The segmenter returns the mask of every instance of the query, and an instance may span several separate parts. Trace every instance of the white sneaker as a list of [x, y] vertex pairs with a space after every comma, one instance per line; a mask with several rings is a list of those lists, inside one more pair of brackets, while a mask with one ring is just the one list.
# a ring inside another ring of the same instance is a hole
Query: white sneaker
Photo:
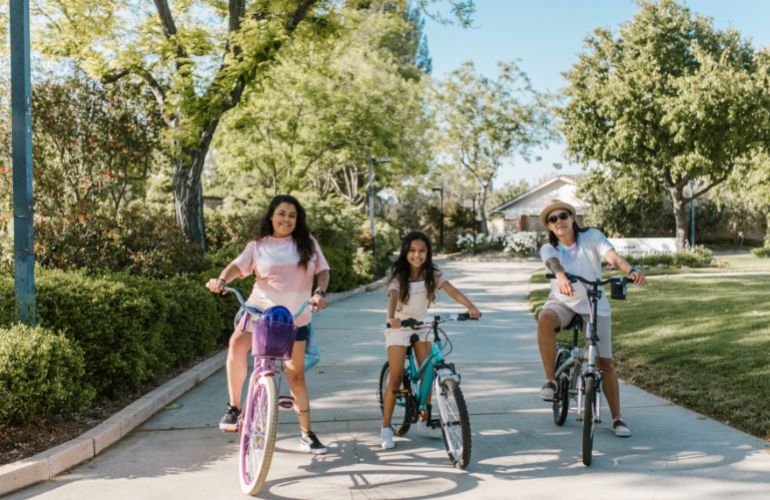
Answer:
[[394, 438], [394, 433], [392, 427], [385, 427], [381, 429], [381, 445], [382, 449], [391, 449], [395, 447]]

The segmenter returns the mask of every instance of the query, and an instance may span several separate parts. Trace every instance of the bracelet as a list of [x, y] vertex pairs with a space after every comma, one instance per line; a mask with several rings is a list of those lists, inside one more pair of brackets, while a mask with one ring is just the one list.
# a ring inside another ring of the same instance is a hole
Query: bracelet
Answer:
[[325, 299], [327, 295], [325, 291], [319, 288], [314, 291], [314, 295], [319, 295], [320, 297]]
[[630, 276], [631, 273], [636, 272], [640, 272], [640, 269], [636, 266], [632, 266], [628, 273], [626, 274]]

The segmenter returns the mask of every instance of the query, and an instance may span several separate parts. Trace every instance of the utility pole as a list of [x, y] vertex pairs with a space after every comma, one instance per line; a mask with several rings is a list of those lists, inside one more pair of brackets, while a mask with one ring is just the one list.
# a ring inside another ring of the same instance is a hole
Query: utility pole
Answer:
[[33, 326], [35, 322], [34, 242], [32, 175], [32, 142], [30, 60], [29, 0], [11, 0], [10, 5], [11, 80], [12, 138], [14, 245], [15, 287], [17, 313], [20, 320]]

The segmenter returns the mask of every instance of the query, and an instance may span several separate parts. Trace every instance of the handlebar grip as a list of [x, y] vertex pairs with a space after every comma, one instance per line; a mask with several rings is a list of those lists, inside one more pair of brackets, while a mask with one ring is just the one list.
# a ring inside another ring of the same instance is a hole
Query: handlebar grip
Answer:
[[413, 318], [407, 318], [409, 319], [402, 320], [401, 323], [401, 327], [413, 327], [421, 324], [423, 323], [418, 320]]
[[549, 272], [545, 274], [546, 279], [555, 279], [555, 274], [551, 272]]
[[480, 319], [480, 318], [482, 314], [480, 312], [479, 318], [474, 318], [470, 317], [469, 313], [465, 312], [467, 313], [459, 313], [457, 316], [457, 321], [476, 320]]

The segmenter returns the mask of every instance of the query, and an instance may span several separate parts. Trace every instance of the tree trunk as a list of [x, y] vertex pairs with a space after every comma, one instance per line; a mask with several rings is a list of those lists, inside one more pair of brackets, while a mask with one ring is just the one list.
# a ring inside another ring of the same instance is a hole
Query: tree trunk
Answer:
[[687, 230], [689, 219], [687, 212], [687, 206], [684, 198], [683, 189], [674, 187], [669, 189], [669, 192], [672, 200], [676, 226], [675, 235], [677, 248], [680, 249], [685, 248], [689, 243], [687, 236]]
[[489, 235], [488, 223], [486, 209], [486, 203], [488, 195], [489, 183], [483, 185], [481, 192], [481, 198], [479, 207], [479, 211], [481, 219], [481, 228], [482, 234], [486, 237], [490, 236]]
[[200, 143], [194, 148], [183, 148], [176, 162], [173, 180], [176, 220], [183, 233], [188, 240], [199, 245], [203, 254], [207, 247], [205, 231], [203, 198], [201, 177], [204, 164], [214, 132], [219, 120], [212, 120], [200, 135]]

